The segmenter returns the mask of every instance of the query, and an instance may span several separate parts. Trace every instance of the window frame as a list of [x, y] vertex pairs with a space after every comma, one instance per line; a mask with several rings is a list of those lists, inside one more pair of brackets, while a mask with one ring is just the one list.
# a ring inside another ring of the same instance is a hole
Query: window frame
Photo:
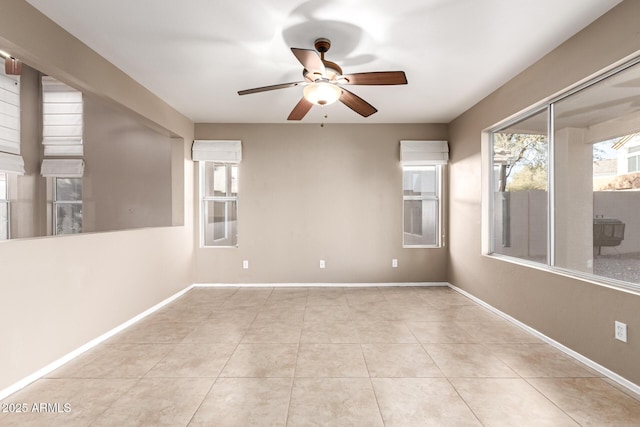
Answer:
[[[483, 255], [520, 265], [547, 271], [568, 277], [575, 278], [597, 285], [633, 293], [640, 294], [640, 283], [634, 283], [556, 265], [555, 252], [556, 241], [555, 230], [555, 210], [556, 164], [554, 156], [555, 150], [555, 137], [554, 108], [557, 103], [581, 91], [597, 84], [617, 74], [640, 64], [640, 55], [630, 60], [624, 60], [612, 65], [596, 76], [580, 82], [553, 96], [539, 102], [520, 112], [509, 117], [486, 129], [482, 133], [484, 155], [482, 156], [483, 176], [483, 189], [482, 196], [483, 204], [482, 251]], [[527, 119], [547, 109], [548, 119], [548, 209], [547, 215], [548, 231], [547, 250], [548, 254], [546, 263], [537, 262], [513, 256], [496, 253], [493, 246], [495, 240], [493, 222], [494, 206], [492, 193], [495, 187], [493, 144], [493, 134], [521, 121]], [[488, 147], [485, 152], [484, 146]]]
[[[630, 173], [636, 172], [640, 172], [640, 153], [636, 152], [631, 152], [627, 155], [626, 159], [627, 163], [627, 172]], [[632, 159], [634, 163], [634, 167], [630, 167], [631, 163]]]
[[[236, 181], [238, 180], [239, 170], [239, 164], [237, 163], [214, 161], [199, 161], [200, 203], [200, 213], [199, 217], [200, 226], [199, 239], [201, 248], [237, 248], [239, 244], [238, 239], [237, 225], [239, 208], [238, 201], [239, 189], [236, 190], [235, 196], [232, 196], [232, 186], [233, 168], [236, 167]], [[218, 245], [207, 244], [206, 231], [207, 218], [209, 210], [208, 205], [212, 202], [225, 202], [225, 218], [224, 227], [225, 237], [217, 240], [228, 240], [232, 222], [228, 220], [229, 214], [229, 207], [228, 202], [234, 202], [236, 207], [235, 211], [236, 217], [236, 235], [234, 244]], [[211, 164], [214, 166], [224, 166], [226, 183], [225, 188], [226, 196], [207, 196], [207, 189], [206, 174], [207, 164]]]
[[[444, 190], [443, 185], [444, 165], [437, 163], [426, 163], [419, 165], [404, 165], [401, 167], [402, 175], [402, 247], [406, 249], [433, 248], [439, 248], [443, 247], [443, 208], [442, 195]], [[436, 202], [437, 206], [435, 210], [437, 217], [435, 223], [435, 228], [434, 232], [435, 238], [435, 243], [426, 245], [413, 245], [405, 243], [405, 223], [406, 219], [405, 214], [405, 202], [413, 200], [432, 200]], [[408, 170], [418, 170], [427, 167], [433, 167], [435, 171], [435, 195], [421, 195], [417, 196], [404, 194], [404, 186], [405, 172]]]
[[[554, 148], [552, 131], [554, 123], [553, 118], [553, 103], [532, 108], [526, 112], [513, 117], [488, 131], [488, 140], [489, 148], [488, 153], [489, 175], [489, 190], [482, 193], [487, 197], [488, 211], [488, 239], [485, 254], [513, 259], [528, 265], [542, 266], [547, 265], [553, 265], [554, 252], [552, 243], [554, 235], [554, 225], [553, 216], [549, 214], [554, 211], [554, 189], [552, 183], [554, 179], [554, 154]], [[547, 233], [547, 246], [545, 263], [541, 262], [496, 252], [495, 225], [494, 219], [495, 211], [495, 205], [494, 192], [498, 185], [497, 177], [495, 171], [494, 142], [494, 135], [508, 128], [542, 113], [547, 115], [547, 160], [547, 213], [546, 217]]]
[[[82, 199], [82, 178], [76, 177], [52, 177], [52, 184], [53, 187], [52, 192], [52, 234], [57, 236], [60, 235], [67, 235], [78, 234], [83, 232], [82, 227], [78, 232], [70, 233], [64, 233], [58, 232], [58, 206], [69, 205], [80, 205], [82, 211], [83, 200]], [[80, 200], [58, 200], [57, 191], [57, 179], [75, 179], [80, 180], [81, 188], [81, 195]]]

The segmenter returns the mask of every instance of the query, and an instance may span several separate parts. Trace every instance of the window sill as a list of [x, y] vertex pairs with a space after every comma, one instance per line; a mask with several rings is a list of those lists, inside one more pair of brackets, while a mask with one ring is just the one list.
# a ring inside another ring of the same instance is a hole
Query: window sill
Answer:
[[579, 272], [562, 268], [534, 262], [499, 254], [484, 254], [483, 256], [514, 264], [525, 267], [533, 268], [542, 271], [581, 281], [619, 291], [629, 293], [640, 296], [640, 284], [636, 284], [608, 278], [587, 273]]

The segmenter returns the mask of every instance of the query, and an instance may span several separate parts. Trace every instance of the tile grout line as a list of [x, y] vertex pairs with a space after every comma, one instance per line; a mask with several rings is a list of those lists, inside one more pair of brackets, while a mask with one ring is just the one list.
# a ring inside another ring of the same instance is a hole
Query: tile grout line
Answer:
[[449, 384], [455, 392], [456, 394], [469, 410], [480, 424], [484, 426], [485, 425], [467, 401], [460, 393], [459, 391], [451, 381], [451, 379], [447, 376], [444, 377]]
[[[518, 376], [518, 378], [508, 377], [469, 377], [465, 379], [485, 379], [490, 378], [507, 380], [518, 379], [523, 381], [531, 387], [538, 393], [547, 401], [557, 408], [570, 419], [580, 425], [580, 423], [576, 420], [569, 414], [561, 408], [545, 394], [530, 383], [527, 378], [523, 376], [517, 371], [513, 368], [505, 361], [495, 354], [494, 357], [501, 361], [505, 365]], [[456, 392], [478, 419], [480, 421], [475, 412], [460, 393], [452, 382], [451, 382], [449, 377], [446, 377], [449, 382], [456, 391]], [[483, 343], [478, 343], [484, 348], [493, 354], [493, 351]], [[540, 343], [540, 345], [548, 345], [544, 343]], [[496, 344], [503, 344], [501, 343], [493, 343]], [[460, 378], [465, 378], [463, 377], [457, 377]]]
[[540, 390], [526, 378], [523, 378], [524, 381], [537, 392], [540, 394], [548, 401], [554, 406], [557, 408], [570, 419], [574, 421], [577, 425], [581, 425], [579, 421], [574, 418], [571, 414], [566, 411], [561, 407], [541, 390]]
[[304, 329], [304, 320], [307, 308], [308, 308], [308, 288], [307, 291], [307, 296], [305, 302], [305, 306], [304, 311], [302, 317], [302, 325], [300, 329], [300, 332], [297, 345], [296, 357], [294, 365], [294, 368], [291, 380], [291, 389], [289, 395], [289, 403], [287, 407], [287, 410], [284, 427], [289, 424], [289, 419], [291, 412], [291, 407], [293, 399], [293, 395], [296, 379], [296, 375], [299, 358], [300, 351], [301, 339]]
[[[127, 393], [138, 385], [141, 381], [145, 379], [147, 375], [171, 353], [175, 348], [184, 343], [185, 336], [180, 342], [150, 342], [148, 341], [131, 343], [127, 342], [121, 343], [122, 344], [166, 345], [173, 345], [172, 349], [168, 350], [160, 359], [141, 376], [138, 379], [134, 384], [116, 399], [97, 417], [92, 422], [92, 423], [96, 422], [118, 402], [125, 397]], [[208, 390], [204, 395], [202, 400], [190, 418], [187, 424], [191, 421], [202, 404], [215, 383], [216, 383], [218, 376], [216, 376]], [[207, 321], [205, 319], [198, 322], [189, 322], [168, 320], [167, 323], [197, 323], [201, 325]], [[153, 377], [153, 379], [159, 378], [166, 379], [189, 379], [193, 377], [185, 377], [182, 376], [178, 377]], [[117, 343], [113, 345], [118, 345]]]
[[415, 333], [408, 324], [406, 320], [403, 320], [403, 323], [411, 333], [414, 337], [416, 341], [431, 360], [434, 365], [435, 365], [442, 375], [442, 378], [444, 378], [456, 394], [469, 410], [480, 424], [484, 425], [475, 412], [470, 406], [469, 404], [460, 394], [449, 378], [428, 351], [423, 342], [417, 337]]
[[[383, 426], [386, 425], [383, 413], [380, 405], [379, 398], [372, 380], [371, 373], [367, 359], [364, 354], [362, 338], [360, 336], [357, 328], [355, 328], [358, 335], [359, 346], [364, 363], [367, 370], [369, 382], [372, 390], [380, 418], [383, 424]], [[388, 301], [386, 297], [383, 293], [383, 297]], [[375, 288], [379, 291], [379, 288]]]
[[425, 346], [425, 345], [416, 335], [409, 325], [406, 326], [414, 336], [416, 340], [420, 345], [423, 350], [429, 357], [436, 366], [441, 373], [443, 377], [454, 391], [459, 398], [469, 410], [473, 415], [478, 422], [482, 425], [484, 424], [476, 413], [464, 397], [460, 393], [453, 383], [448, 375], [447, 376], [435, 359], [434, 359]]
[[[193, 421], [196, 415], [201, 408], [204, 403], [216, 384], [220, 378], [220, 374], [221, 374], [228, 363], [239, 344], [239, 342], [237, 343], [233, 351], [229, 355], [229, 356], [224, 364], [220, 369], [217, 375], [208, 390], [204, 395], [202, 400], [191, 416], [186, 425], [189, 426]], [[223, 306], [226, 301], [233, 297], [238, 291], [237, 288], [233, 293], [226, 298], [223, 303], [219, 305], [220, 306], [215, 308], [218, 309]], [[207, 316], [207, 321], [209, 318]]]

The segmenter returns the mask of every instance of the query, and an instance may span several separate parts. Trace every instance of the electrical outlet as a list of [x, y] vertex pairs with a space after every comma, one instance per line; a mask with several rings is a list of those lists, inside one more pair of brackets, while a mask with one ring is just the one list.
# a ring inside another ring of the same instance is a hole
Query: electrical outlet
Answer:
[[243, 269], [248, 269], [249, 267], [249, 261], [247, 260], [243, 260], [243, 261], [242, 265]]
[[626, 343], [627, 341], [627, 325], [624, 323], [617, 321], [615, 321], [615, 338]]
[[320, 260], [319, 263], [319, 268], [324, 269], [325, 267], [325, 260]]
[[398, 260], [396, 259], [392, 259], [392, 268], [397, 268], [398, 266]]

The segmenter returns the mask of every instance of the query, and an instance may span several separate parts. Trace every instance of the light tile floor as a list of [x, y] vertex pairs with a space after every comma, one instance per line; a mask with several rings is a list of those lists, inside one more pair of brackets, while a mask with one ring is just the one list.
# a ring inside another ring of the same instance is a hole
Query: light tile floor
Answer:
[[[28, 413], [0, 413], [1, 426], [132, 426], [137, 425], [166, 426], [425, 426], [528, 426], [640, 426], [640, 401], [587, 367], [447, 288], [294, 288], [277, 287], [271, 288], [196, 288], [149, 317], [4, 400], [3, 405], [27, 403]], [[52, 404], [42, 412], [32, 412], [33, 404]]]

